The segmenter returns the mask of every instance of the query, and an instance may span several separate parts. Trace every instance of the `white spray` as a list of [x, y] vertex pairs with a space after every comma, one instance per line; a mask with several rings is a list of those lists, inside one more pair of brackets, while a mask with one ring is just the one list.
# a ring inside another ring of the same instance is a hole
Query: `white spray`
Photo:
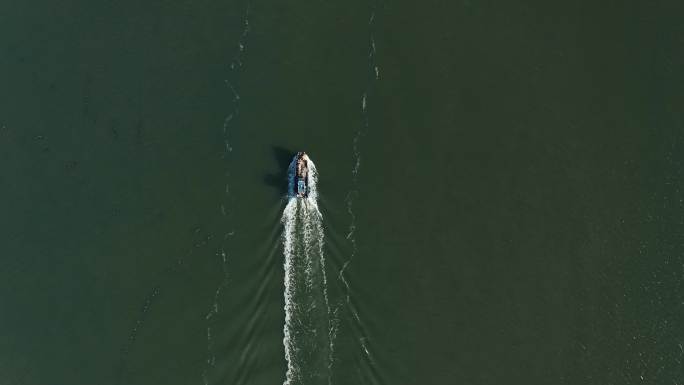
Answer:
[[332, 358], [331, 317], [327, 289], [327, 281], [323, 248], [324, 244], [324, 235], [322, 217], [317, 205], [317, 173], [315, 165], [310, 159], [307, 163], [308, 169], [307, 177], [308, 193], [307, 197], [297, 197], [294, 191], [294, 175], [296, 171], [296, 156], [288, 170], [288, 202], [282, 216], [284, 231], [282, 236], [284, 255], [284, 292], [285, 306], [284, 343], [287, 371], [284, 385], [313, 384], [329, 384]]

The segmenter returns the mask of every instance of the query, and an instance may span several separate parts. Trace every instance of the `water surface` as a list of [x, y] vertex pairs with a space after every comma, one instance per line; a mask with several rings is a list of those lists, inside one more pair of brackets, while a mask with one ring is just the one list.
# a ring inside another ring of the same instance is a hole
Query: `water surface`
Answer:
[[[682, 6], [672, 0], [643, 3], [453, 1], [449, 2], [302, 2], [214, 1], [192, 2], [74, 1], [57, 3], [37, 1], [0, 3], [0, 261], [0, 373], [8, 384], [281, 384], [288, 381], [286, 291], [288, 280], [315, 311], [292, 316], [290, 325], [307, 326], [292, 343], [302, 355], [300, 384], [675, 384], [683, 375], [682, 149]], [[301, 253], [287, 254], [287, 168], [295, 151], [306, 150], [315, 161], [319, 177], [315, 237], [304, 240], [303, 221], [293, 227]], [[317, 263], [315, 273], [286, 276], [287, 256]]]

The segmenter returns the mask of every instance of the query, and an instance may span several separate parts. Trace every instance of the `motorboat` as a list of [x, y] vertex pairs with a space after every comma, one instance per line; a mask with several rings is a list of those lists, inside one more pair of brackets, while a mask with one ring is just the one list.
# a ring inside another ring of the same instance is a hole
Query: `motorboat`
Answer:
[[309, 182], [308, 184], [309, 176], [309, 158], [305, 152], [297, 152], [296, 157], [294, 179], [294, 191], [297, 197], [305, 198], [308, 197], [309, 191]]

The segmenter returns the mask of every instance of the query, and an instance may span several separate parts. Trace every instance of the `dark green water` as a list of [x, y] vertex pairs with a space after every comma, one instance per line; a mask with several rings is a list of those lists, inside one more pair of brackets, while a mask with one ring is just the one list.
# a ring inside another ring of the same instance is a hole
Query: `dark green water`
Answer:
[[[368, 1], [214, 1], [130, 1], [2, 2], [0, 10], [0, 380], [4, 384], [282, 384], [285, 379], [283, 210], [286, 204], [286, 168], [294, 151], [305, 149], [316, 163], [327, 284], [317, 277], [307, 298], [321, 316], [293, 320], [305, 326], [297, 341], [310, 365], [302, 383], [363, 384], [683, 384], [684, 376], [684, 75], [682, 4], [674, 1], [638, 2]], [[323, 332], [334, 330], [331, 366], [314, 353], [329, 354]], [[324, 286], [331, 312], [322, 310]]]

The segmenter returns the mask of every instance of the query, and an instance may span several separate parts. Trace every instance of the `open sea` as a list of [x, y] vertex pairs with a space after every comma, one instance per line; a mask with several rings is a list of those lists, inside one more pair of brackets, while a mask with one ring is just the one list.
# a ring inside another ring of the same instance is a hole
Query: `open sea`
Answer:
[[[0, 1], [0, 385], [571, 385], [684, 384], [684, 2], [674, 1], [307, 0], [295, 1], [225, 0], [64, 0]], [[292, 195], [293, 155], [304, 150], [311, 157], [309, 197], [300, 199]]]

